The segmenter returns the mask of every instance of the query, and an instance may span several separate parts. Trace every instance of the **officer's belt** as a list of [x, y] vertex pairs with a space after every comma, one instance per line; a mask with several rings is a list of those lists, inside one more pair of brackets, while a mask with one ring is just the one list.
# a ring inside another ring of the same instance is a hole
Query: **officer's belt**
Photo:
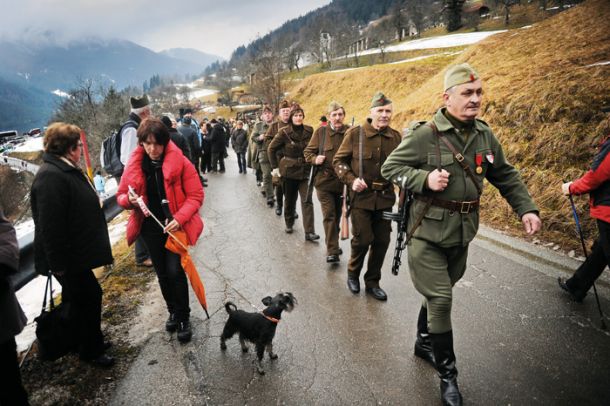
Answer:
[[373, 181], [371, 184], [371, 189], [374, 191], [383, 191], [389, 188], [390, 185], [393, 185], [389, 182], [377, 181]]
[[423, 201], [428, 203], [431, 205], [447, 209], [454, 212], [458, 212], [462, 214], [467, 214], [475, 211], [479, 208], [480, 200], [466, 201], [460, 201], [439, 199], [434, 197], [415, 194], [414, 197], [417, 200]]
[[300, 163], [306, 162], [304, 158], [302, 157], [294, 157], [284, 156], [284, 159]]

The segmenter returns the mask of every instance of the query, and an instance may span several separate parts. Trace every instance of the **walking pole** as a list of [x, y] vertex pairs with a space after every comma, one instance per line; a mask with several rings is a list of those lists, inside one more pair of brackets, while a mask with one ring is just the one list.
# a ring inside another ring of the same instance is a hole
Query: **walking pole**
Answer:
[[[573, 215], [576, 225], [577, 231], [579, 235], [583, 251], [586, 259], [588, 255], [586, 248], [582, 230], [579, 219], [573, 199], [571, 192], [568, 196], [570, 202]], [[600, 316], [601, 329], [605, 330], [607, 329], [604, 318], [604, 315], [602, 311], [595, 283], [591, 286], [593, 287], [594, 294]]]

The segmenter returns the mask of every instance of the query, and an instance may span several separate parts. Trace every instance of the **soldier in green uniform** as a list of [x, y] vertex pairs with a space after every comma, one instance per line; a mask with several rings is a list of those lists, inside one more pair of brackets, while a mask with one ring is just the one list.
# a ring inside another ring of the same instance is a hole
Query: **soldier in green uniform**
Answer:
[[332, 165], [335, 154], [342, 142], [346, 131], [350, 127], [342, 123], [345, 118], [345, 110], [338, 102], [334, 101], [329, 104], [328, 113], [330, 124], [319, 127], [315, 132], [304, 152], [305, 159], [311, 164], [319, 166], [314, 181], [317, 197], [320, 202], [323, 215], [323, 222], [326, 239], [327, 253], [327, 262], [334, 263], [339, 261], [339, 256], [342, 252], [339, 246], [339, 225], [341, 217], [343, 185], [337, 176]]
[[407, 232], [414, 234], [408, 244], [408, 265], [414, 286], [424, 297], [418, 320], [418, 330], [415, 347], [415, 354], [436, 366], [439, 374], [442, 402], [448, 405], [462, 405], [462, 398], [458, 388], [451, 319], [452, 287], [465, 273], [469, 243], [477, 232], [479, 221], [479, 202], [485, 178], [497, 188], [522, 220], [526, 233], [531, 235], [541, 228], [538, 211], [516, 169], [507, 162], [501, 146], [488, 125], [476, 117], [480, 111], [482, 96], [482, 83], [476, 71], [467, 64], [452, 66], [446, 73], [443, 98], [445, 107], [437, 111], [431, 121], [414, 129], [384, 163], [382, 170], [383, 176], [414, 193], [414, 201], [410, 208]]
[[262, 181], [263, 191], [267, 200], [267, 204], [271, 209], [274, 205], [271, 171], [271, 167], [267, 158], [267, 152], [264, 143], [265, 135], [271, 124], [273, 117], [273, 113], [270, 107], [266, 106], [263, 109], [261, 116], [261, 120], [255, 123], [251, 136], [253, 148], [253, 154], [256, 154], [256, 158], [253, 158], [258, 164], [262, 173]]
[[370, 116], [362, 125], [350, 128], [346, 133], [343, 141], [333, 159], [333, 166], [340, 180], [350, 188], [350, 200], [352, 229], [351, 252], [348, 268], [347, 284], [352, 293], [357, 294], [360, 290], [359, 277], [364, 264], [365, 256], [369, 253], [367, 268], [364, 277], [366, 292], [378, 300], [387, 300], [387, 295], [379, 285], [384, 258], [390, 242], [391, 224], [389, 220], [383, 219], [383, 211], [390, 211], [395, 202], [394, 185], [382, 177], [380, 170], [382, 165], [393, 150], [399, 145], [401, 138], [399, 132], [389, 127], [393, 109], [391, 100], [378, 91], [373, 98], [370, 110]]
[[[290, 126], [290, 122], [291, 104], [286, 100], [284, 100], [279, 103], [278, 115], [277, 119], [270, 126], [265, 134], [262, 148], [267, 151], [267, 155], [265, 158], [265, 162], [261, 161], [261, 166], [268, 167], [270, 173], [272, 169], [270, 163], [270, 159], [268, 149], [269, 146], [274, 137], [285, 127]], [[280, 181], [275, 187], [271, 184], [265, 188], [267, 197], [272, 196], [275, 190], [276, 206], [276, 213], [278, 216], [282, 216], [283, 200], [283, 189]]]

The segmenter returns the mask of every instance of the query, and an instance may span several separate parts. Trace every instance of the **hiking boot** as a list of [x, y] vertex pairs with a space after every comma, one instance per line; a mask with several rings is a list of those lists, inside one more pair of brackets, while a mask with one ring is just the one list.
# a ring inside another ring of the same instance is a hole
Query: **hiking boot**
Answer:
[[166, 331], [171, 333], [176, 331], [178, 327], [178, 322], [176, 319], [175, 314], [171, 313], [170, 314], [166, 322], [165, 327]]

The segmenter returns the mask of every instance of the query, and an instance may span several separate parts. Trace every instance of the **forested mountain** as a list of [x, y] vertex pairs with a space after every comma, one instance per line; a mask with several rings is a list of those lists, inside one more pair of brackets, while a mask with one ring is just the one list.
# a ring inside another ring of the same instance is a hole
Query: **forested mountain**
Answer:
[[160, 54], [174, 58], [190, 62], [206, 67], [214, 62], [219, 60], [223, 60], [223, 58], [217, 55], [210, 54], [202, 52], [198, 50], [190, 48], [173, 48], [165, 50], [159, 52]]

